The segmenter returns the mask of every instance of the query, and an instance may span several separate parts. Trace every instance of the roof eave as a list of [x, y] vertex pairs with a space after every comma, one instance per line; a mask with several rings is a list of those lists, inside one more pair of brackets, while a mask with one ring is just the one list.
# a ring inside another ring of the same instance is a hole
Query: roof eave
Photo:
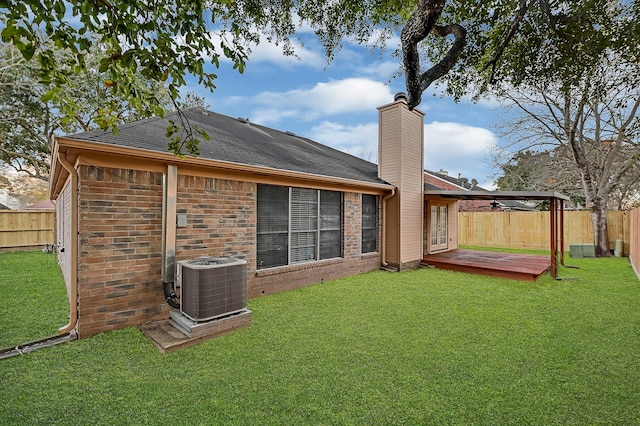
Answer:
[[[181, 164], [221, 170], [261, 175], [277, 176], [304, 181], [310, 181], [328, 183], [350, 187], [360, 187], [369, 188], [376, 191], [390, 191], [396, 186], [383, 182], [377, 183], [339, 177], [315, 174], [240, 163], [195, 157], [180, 157], [168, 152], [161, 152], [147, 149], [126, 147], [98, 142], [62, 137], [58, 137], [54, 145], [56, 155], [61, 147], [80, 152], [107, 152], [112, 155], [118, 155], [141, 158], [179, 165]], [[56, 168], [64, 169], [56, 161]], [[51, 157], [54, 161], [57, 156]]]

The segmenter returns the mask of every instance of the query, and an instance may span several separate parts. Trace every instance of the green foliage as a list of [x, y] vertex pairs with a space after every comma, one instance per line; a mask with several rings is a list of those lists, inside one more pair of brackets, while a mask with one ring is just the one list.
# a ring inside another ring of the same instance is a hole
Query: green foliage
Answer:
[[[85, 72], [70, 75], [57, 85], [42, 77], [35, 62], [25, 60], [13, 45], [0, 42], [0, 58], [2, 62], [0, 101], [0, 161], [30, 175], [44, 180], [48, 179], [50, 150], [55, 136], [89, 130], [99, 126], [108, 127], [141, 118], [139, 110], [141, 104], [136, 98], [128, 101], [118, 97], [111, 89], [116, 83], [95, 70], [103, 52], [100, 45], [95, 45], [92, 51], [83, 56], [88, 68]], [[129, 83], [139, 94], [149, 91], [163, 112], [169, 105], [168, 93], [162, 85], [146, 79], [138, 73], [133, 73]], [[57, 51], [56, 56], [60, 61], [71, 58], [62, 51]]]
[[48, 174], [48, 159], [50, 151], [50, 139], [53, 129], [48, 125], [47, 120], [51, 113], [48, 107], [41, 102], [40, 97], [42, 93], [35, 77], [35, 71], [32, 65], [26, 62], [14, 48], [3, 43], [0, 52], [0, 85], [1, 89], [0, 94], [0, 162], [10, 165], [17, 170], [27, 170], [32, 176], [45, 178]]
[[[41, 101], [53, 103], [63, 116], [76, 117], [83, 108], [65, 89], [78, 74], [97, 72], [113, 98], [119, 99], [143, 116], [164, 115], [164, 105], [153, 84], [139, 84], [138, 75], [151, 83], [164, 85], [176, 106], [179, 96], [179, 89], [184, 86], [186, 75], [191, 74], [207, 89], [214, 90], [216, 75], [212, 70], [219, 66], [222, 57], [229, 57], [238, 73], [245, 70], [249, 43], [259, 43], [263, 34], [268, 41], [282, 46], [283, 54], [294, 54], [290, 38], [296, 31], [298, 23], [309, 23], [326, 44], [328, 57], [338, 48], [343, 36], [357, 33], [362, 41], [376, 30], [369, 25], [372, 14], [380, 22], [385, 15], [386, 3], [368, 2], [355, 3], [343, 1], [330, 3], [311, 1], [230, 2], [225, 0], [206, 2], [199, 0], [159, 0], [149, 4], [145, 2], [40, 0], [0, 0], [0, 13], [3, 18], [2, 40], [18, 49], [26, 60], [35, 62], [40, 81], [49, 88], [41, 95]], [[114, 128], [120, 122], [116, 106], [108, 103], [96, 111], [93, 121], [102, 129]], [[172, 149], [186, 147], [189, 154], [198, 155], [197, 140], [171, 143]], [[87, 58], [97, 51], [99, 56], [96, 64], [90, 63]]]
[[[534, 283], [523, 282], [429, 269], [394, 274], [378, 271], [249, 301], [254, 317], [250, 327], [163, 356], [135, 327], [108, 333], [0, 361], [4, 392], [0, 404], [0, 418], [11, 424], [275, 424], [561, 424], [638, 423], [640, 371], [636, 347], [640, 326], [640, 286], [626, 258], [567, 259], [581, 269], [560, 269], [560, 277], [579, 278], [575, 281], [556, 281], [547, 276]], [[25, 310], [26, 317], [39, 313]]]
[[[335, 1], [302, 0], [246, 1], [159, 0], [152, 3], [115, 0], [0, 0], [0, 11], [4, 20], [1, 39], [15, 46], [27, 60], [35, 60], [42, 82], [52, 85], [42, 98], [53, 102], [64, 115], [74, 117], [80, 107], [61, 88], [75, 75], [93, 69], [100, 73], [115, 98], [123, 99], [143, 115], [162, 115], [163, 109], [151, 85], [137, 85], [135, 76], [137, 72], [148, 81], [165, 85], [175, 103], [188, 75], [194, 75], [207, 90], [215, 89], [216, 70], [223, 57], [230, 58], [233, 68], [242, 74], [247, 64], [251, 44], [265, 39], [282, 47], [283, 55], [294, 55], [291, 39], [302, 25], [310, 26], [324, 46], [329, 61], [340, 48], [345, 37], [360, 43], [384, 47], [393, 34], [416, 16], [423, 16], [432, 21], [423, 25], [434, 30], [419, 44], [423, 49], [422, 61], [410, 54], [411, 61], [404, 61], [405, 71], [412, 76], [425, 76], [432, 68], [421, 74], [420, 66], [440, 64], [448, 71], [441, 79], [447, 92], [457, 98], [468, 93], [481, 94], [491, 86], [507, 87], [559, 79], [570, 86], [584, 79], [593, 63], [598, 63], [612, 51], [629, 64], [640, 64], [640, 23], [637, 1], [499, 0], [482, 1], [470, 0]], [[455, 43], [443, 28], [457, 23], [466, 29], [466, 45], [452, 68], [452, 60], [441, 62]], [[102, 128], [114, 127], [118, 122], [110, 106], [99, 111], [96, 121]], [[432, 79], [409, 78], [410, 92], [426, 90]], [[98, 46], [105, 46], [96, 67], [90, 67], [85, 57]], [[190, 154], [197, 154], [197, 140], [187, 143], [172, 143], [172, 149], [187, 147]]]
[[[640, 63], [640, 34], [637, 3], [629, 1], [609, 2], [594, 0], [572, 1], [555, 1], [545, 0], [525, 2], [519, 0], [478, 2], [472, 0], [448, 1], [441, 17], [442, 22], [457, 22], [467, 29], [467, 45], [455, 68], [443, 79], [447, 84], [446, 91], [458, 98], [469, 92], [479, 94], [490, 88], [537, 84], [550, 81], [562, 81], [569, 87], [579, 83], [589, 73], [591, 68], [612, 52], [617, 52], [628, 64]], [[433, 60], [443, 55], [443, 46], [429, 42], [427, 53]], [[511, 38], [507, 37], [523, 4], [526, 4], [526, 13]]]

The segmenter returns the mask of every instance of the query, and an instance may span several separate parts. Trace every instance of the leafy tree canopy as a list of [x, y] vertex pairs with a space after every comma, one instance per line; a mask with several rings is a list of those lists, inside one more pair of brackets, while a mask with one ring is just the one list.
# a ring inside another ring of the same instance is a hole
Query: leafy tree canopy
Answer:
[[[310, 25], [325, 46], [328, 59], [340, 48], [344, 38], [380, 46], [396, 31], [400, 31], [402, 59], [410, 107], [419, 105], [422, 92], [436, 80], [446, 82], [446, 92], [458, 97], [470, 91], [481, 92], [490, 84], [504, 82], [514, 85], [544, 76], [573, 74], [575, 64], [587, 63], [607, 46], [614, 46], [630, 58], [638, 59], [638, 43], [630, 43], [630, 34], [638, 34], [638, 1], [568, 0], [405, 0], [334, 0], [238, 0], [159, 0], [152, 2], [112, 0], [0, 0], [0, 13], [5, 18], [1, 38], [15, 45], [26, 58], [37, 61], [41, 81], [51, 85], [44, 98], [53, 100], [66, 115], [73, 116], [79, 109], [62, 88], [69, 78], [88, 69], [86, 57], [96, 44], [106, 46], [97, 69], [105, 75], [105, 83], [116, 96], [127, 100], [133, 107], [146, 113], [162, 115], [163, 111], [151, 88], [134, 84], [133, 75], [138, 72], [149, 81], [165, 83], [172, 98], [176, 100], [188, 74], [195, 76], [203, 86], [211, 90], [215, 88], [216, 70], [222, 57], [230, 58], [238, 71], [243, 72], [250, 52], [249, 42], [258, 43], [262, 37], [281, 46], [284, 54], [294, 54], [290, 40], [301, 25]], [[114, 126], [118, 120], [106, 107], [97, 118], [102, 127]], [[588, 28], [593, 37], [576, 39]], [[58, 50], [68, 51], [69, 56], [56, 56]], [[187, 150], [197, 152], [197, 145], [188, 145]], [[620, 13], [609, 14], [611, 7]]]
[[553, 149], [543, 151], [525, 150], [517, 152], [513, 157], [497, 166], [501, 171], [501, 175], [496, 180], [497, 189], [503, 191], [548, 191], [559, 192], [569, 196], [575, 205], [584, 207], [585, 203], [584, 191], [580, 182], [579, 172], [569, 153], [565, 147], [557, 147]]
[[[547, 22], [547, 26], [532, 27], [532, 31], [544, 31], [548, 36], [546, 43], [527, 50], [525, 44], [520, 52], [535, 73], [525, 73], [521, 78], [504, 80], [493, 88], [500, 97], [507, 99], [518, 113], [506, 116], [505, 138], [521, 150], [535, 150], [537, 159], [544, 157], [546, 149], [558, 159], [570, 160], [565, 167], [549, 174], [565, 186], [573, 179], [563, 171], [573, 169], [577, 173], [587, 209], [591, 212], [597, 255], [609, 255], [609, 249], [606, 218], [607, 209], [627, 206], [635, 198], [640, 160], [640, 59], [638, 53], [640, 38], [637, 16], [640, 4], [636, 1], [585, 1], [580, 3], [590, 7], [575, 15], [571, 9], [559, 8]], [[528, 52], [533, 52], [540, 61], [534, 62], [528, 56]]]
[[[0, 162], [15, 170], [44, 181], [48, 180], [50, 155], [51, 146], [56, 135], [85, 131], [98, 127], [101, 111], [109, 110], [112, 117], [119, 123], [138, 119], [142, 117], [134, 106], [115, 96], [103, 74], [98, 72], [96, 67], [103, 53], [99, 44], [84, 57], [88, 67], [86, 72], [69, 75], [60, 89], [68, 100], [77, 109], [74, 115], [65, 114], [47, 95], [50, 86], [39, 81], [39, 70], [33, 61], [27, 61], [13, 45], [0, 42]], [[149, 88], [160, 107], [167, 108], [170, 104], [167, 92], [161, 84], [148, 81], [138, 74], [134, 74], [131, 80], [134, 86]], [[56, 51], [56, 57], [64, 58], [65, 51]]]

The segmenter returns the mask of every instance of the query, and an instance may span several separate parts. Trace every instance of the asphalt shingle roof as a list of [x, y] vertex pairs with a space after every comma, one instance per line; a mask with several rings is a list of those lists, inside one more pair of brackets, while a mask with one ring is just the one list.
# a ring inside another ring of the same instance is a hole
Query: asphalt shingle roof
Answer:
[[[200, 139], [201, 158], [279, 169], [354, 180], [370, 183], [386, 183], [377, 177], [377, 165], [289, 132], [284, 132], [198, 108], [192, 108], [183, 111], [188, 119], [190, 125], [206, 132], [210, 136], [209, 140]], [[135, 148], [159, 152], [167, 152], [168, 140], [165, 135], [170, 119], [179, 124], [176, 112], [165, 114], [164, 118], [155, 117], [120, 125], [118, 133], [100, 130], [94, 130], [69, 136], [66, 138]]]

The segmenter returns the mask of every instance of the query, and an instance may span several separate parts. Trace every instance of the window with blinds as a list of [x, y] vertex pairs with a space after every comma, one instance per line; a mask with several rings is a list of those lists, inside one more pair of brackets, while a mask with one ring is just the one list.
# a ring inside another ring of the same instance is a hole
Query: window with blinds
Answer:
[[291, 188], [290, 195], [291, 202], [290, 225], [290, 239], [291, 243], [290, 256], [291, 263], [297, 263], [317, 259], [318, 214], [318, 191], [309, 189], [297, 188]]
[[288, 264], [289, 238], [289, 188], [287, 187], [264, 185], [258, 185], [257, 198], [257, 268], [259, 269]]
[[257, 244], [257, 265], [259, 269], [342, 256], [342, 193], [333, 191], [321, 191], [312, 189], [266, 185], [258, 185]]
[[334, 191], [323, 191], [320, 191], [320, 205], [319, 228], [320, 241], [319, 258], [324, 259], [334, 258], [342, 256], [342, 193]]
[[362, 235], [361, 252], [366, 253], [377, 252], [377, 237], [378, 233], [377, 220], [378, 215], [377, 212], [377, 196], [368, 194], [362, 194]]

